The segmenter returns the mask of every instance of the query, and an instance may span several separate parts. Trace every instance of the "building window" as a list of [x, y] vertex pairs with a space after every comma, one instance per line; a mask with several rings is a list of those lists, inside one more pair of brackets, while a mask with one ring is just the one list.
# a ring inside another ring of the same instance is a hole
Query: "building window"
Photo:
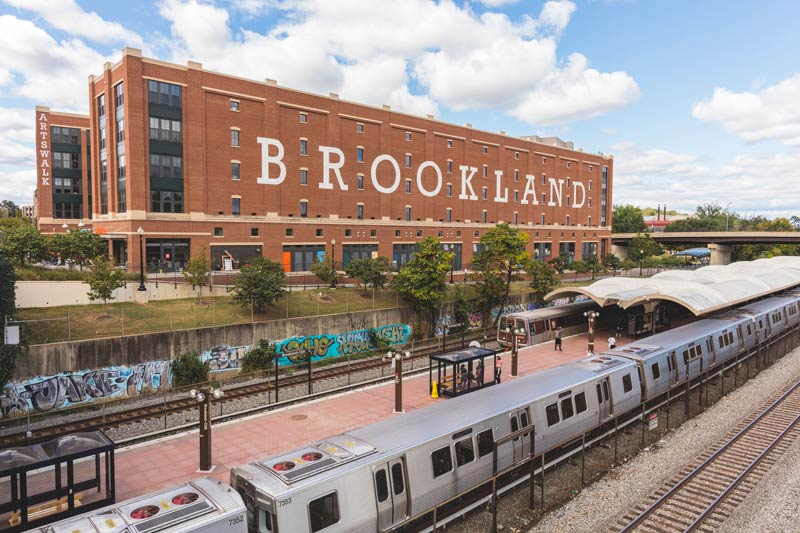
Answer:
[[547, 159], [548, 158], [544, 157], [542, 159], [542, 164], [546, 164], [547, 163]]
[[571, 162], [569, 161], [566, 162], [566, 167], [569, 168], [571, 168]]
[[448, 183], [446, 187], [446, 193], [448, 197], [452, 197], [452, 184]]
[[124, 102], [124, 94], [123, 83], [118, 83], [114, 88], [114, 99], [116, 108], [123, 106]]
[[569, 215], [566, 215], [565, 218], [565, 225], [569, 227], [570, 221]]
[[307, 155], [308, 151], [308, 141], [305, 139], [301, 139], [300, 142], [300, 154], [303, 155]]
[[406, 131], [405, 134], [405, 140], [407, 141], [411, 141], [412, 137], [412, 136], [411, 132]]
[[357, 175], [357, 189], [359, 190], [363, 190], [364, 188], [364, 176], [362, 175]]
[[236, 216], [240, 215], [241, 199], [239, 198], [232, 198], [232, 214]]
[[257, 227], [254, 227], [250, 228], [250, 233], [251, 237], [258, 237], [259, 235], [259, 228]]
[[474, 235], [474, 237], [478, 238], [480, 233], [479, 234], [479, 230], [475, 230]]
[[363, 147], [358, 147], [357, 150], [357, 162], [363, 162], [364, 160], [364, 151]]
[[591, 226], [592, 225], [591, 222], [591, 216], [588, 216], [587, 221], [587, 226]]
[[377, 230], [375, 229], [371, 229], [370, 232], [370, 237], [374, 238], [377, 237]]
[[448, 139], [447, 142], [447, 148], [452, 148], [453, 144], [453, 141], [450, 139]]
[[515, 224], [515, 225], [519, 223], [518, 220], [518, 212], [514, 212], [513, 215], [513, 224]]
[[54, 191], [57, 194], [80, 194], [80, 178], [59, 178], [57, 177], [53, 179]]
[[240, 163], [235, 162], [231, 162], [231, 178], [234, 180], [239, 180], [240, 178]]
[[482, 223], [487, 223], [488, 214], [486, 210], [483, 210], [482, 212], [481, 219]]
[[215, 227], [214, 230], [214, 236], [217, 237], [222, 237], [223, 235], [223, 228], [221, 227]]
[[488, 148], [487, 146], [483, 146], [482, 149], [482, 153], [484, 154], [488, 154]]
[[567, 188], [570, 188], [571, 186], [571, 178], [568, 177], [566, 180], [566, 184]]
[[411, 208], [410, 206], [406, 206], [405, 209], [405, 219], [406, 221], [410, 221], [411, 219]]
[[514, 158], [515, 160], [519, 160], [519, 152], [514, 152]]
[[288, 237], [292, 237], [293, 235], [293, 228], [285, 228], [285, 236]]
[[169, 142], [180, 143], [181, 141], [181, 122], [162, 118], [150, 117], [149, 124], [150, 139]]
[[588, 191], [591, 192], [592, 190], [592, 179], [588, 180]]
[[364, 218], [364, 208], [363, 204], [358, 204], [357, 207], [357, 219], [361, 219], [360, 220]]
[[542, 193], [541, 196], [541, 201], [542, 205], [545, 205], [547, 203], [546, 200], [546, 193]]
[[423, 233], [422, 230], [417, 230], [416, 235], [418, 237], [422, 237]]
[[452, 174], [452, 160], [447, 160], [447, 172], [448, 174]]
[[410, 179], [406, 179], [405, 182], [405, 191], [406, 193], [410, 193], [411, 191], [411, 181]]
[[54, 218], [58, 218], [75, 219], [81, 218], [81, 204], [61, 203], [54, 203]]
[[239, 133], [241, 133], [237, 130], [231, 130], [231, 146], [234, 147], [239, 147]]
[[122, 154], [117, 157], [117, 174], [118, 180], [126, 180], [126, 159], [124, 154]]
[[163, 178], [171, 178], [182, 179], [182, 157], [156, 154], [150, 154], [150, 177]]
[[364, 131], [364, 124], [362, 123], [357, 123], [357, 133], [363, 133]]
[[230, 110], [233, 111], [239, 111], [240, 102], [236, 100], [230, 100]]
[[98, 104], [97, 103], [99, 117], [104, 117], [105, 115], [105, 95], [100, 95], [97, 100]]
[[482, 176], [484, 177], [488, 177], [488, 167], [487, 165], [483, 165], [482, 170]]
[[307, 113], [305, 113], [301, 112], [300, 114], [299, 112], [299, 122], [302, 123], [306, 123], [308, 122], [308, 118]]
[[461, 230], [457, 230], [456, 235], [457, 238], [459, 238], [463, 235], [462, 234]]
[[482, 190], [482, 198], [483, 200], [487, 200], [488, 198], [488, 191], [487, 187], [483, 187]]
[[125, 135], [124, 128], [124, 118], [119, 118], [116, 123], [116, 140], [118, 144], [124, 142]]
[[447, 208], [446, 211], [446, 222], [452, 222], [452, 210], [451, 208]]
[[513, 199], [514, 197], [514, 202], [518, 202], [518, 192], [516, 189], [514, 192]]
[[306, 201], [301, 201], [300, 204], [300, 216], [303, 217], [307, 217], [308, 211], [308, 202]]
[[181, 107], [181, 86], [150, 80], [148, 82], [148, 92], [149, 102], [152, 104], [157, 104], [175, 107]]
[[517, 182], [519, 181], [519, 171], [520, 170], [516, 169], [514, 171], [514, 181]]
[[571, 200], [570, 195], [567, 195], [566, 198], [566, 205], [568, 208], [571, 204]]
[[591, 208], [592, 206], [592, 199], [590, 198], [586, 201], [588, 201], [588, 207]]
[[407, 168], [411, 168], [411, 154], [405, 154], [405, 167]]
[[308, 170], [306, 169], [301, 169], [300, 172], [300, 184], [303, 185], [307, 185], [308, 183]]
[[80, 144], [80, 130], [76, 128], [72, 128], [53, 126], [55, 127], [51, 127], [51, 138], [53, 143], [76, 144]]
[[316, 228], [316, 233], [315, 231], [316, 237], [323, 237], [324, 235], [324, 230], [321, 228]]
[[183, 212], [182, 203], [183, 193], [179, 192], [161, 191], [151, 191], [151, 211], [156, 212], [163, 212], [168, 213], [170, 212], [179, 213]]
[[401, 230], [395, 230], [395, 234], [394, 232], [395, 238], [400, 238], [401, 236]]
[[545, 223], [545, 215], [543, 214], [541, 214], [541, 220], [540, 222], [543, 226]]
[[52, 154], [52, 164], [54, 168], [75, 169], [80, 168], [80, 153], [54, 152]]
[[345, 231], [345, 237], [351, 237], [352, 235], [352, 230], [350, 228], [346, 228]]

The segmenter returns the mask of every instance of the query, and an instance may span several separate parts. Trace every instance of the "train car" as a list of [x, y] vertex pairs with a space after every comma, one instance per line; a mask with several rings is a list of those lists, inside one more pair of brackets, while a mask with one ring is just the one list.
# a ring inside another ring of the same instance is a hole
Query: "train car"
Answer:
[[248, 533], [243, 499], [225, 483], [209, 478], [200, 478], [183, 484], [57, 522], [36, 530], [40, 533], [185, 533], [191, 532], [208, 533]]
[[750, 303], [739, 309], [743, 313], [751, 315], [756, 319], [761, 335], [759, 339], [762, 342], [775, 335], [779, 334], [783, 331], [797, 324], [800, 320], [800, 314], [798, 314], [798, 297], [791, 295], [772, 297], [756, 302]]
[[[489, 479], [492, 473], [493, 444], [496, 440], [534, 422], [535, 428], [534, 446], [537, 453], [559, 446], [588, 430], [640, 405], [640, 388], [634, 363], [625, 359], [612, 356], [596, 356], [517, 379], [503, 385], [501, 390], [481, 390], [452, 402], [440, 403], [329, 438], [306, 447], [231, 469], [231, 485], [240, 492], [259, 532], [365, 532], [383, 531], [419, 517], [450, 498]], [[503, 468], [522, 460], [530, 453], [530, 439], [518, 438], [498, 447], [498, 466]]]
[[511, 347], [513, 342], [513, 330], [520, 330], [524, 333], [517, 334], [518, 347], [530, 346], [535, 344], [553, 339], [556, 331], [559, 327], [563, 328], [562, 334], [566, 336], [585, 332], [588, 328], [588, 322], [583, 313], [590, 310], [598, 310], [599, 306], [591, 300], [521, 312], [508, 313], [501, 316], [498, 322], [497, 340], [500, 345], [506, 347]]

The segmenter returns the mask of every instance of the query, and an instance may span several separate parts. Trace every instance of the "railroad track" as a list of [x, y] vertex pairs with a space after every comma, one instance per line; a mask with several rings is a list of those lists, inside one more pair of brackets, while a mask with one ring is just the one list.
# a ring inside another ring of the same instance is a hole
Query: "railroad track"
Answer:
[[621, 520], [613, 531], [629, 532], [718, 531], [722, 523], [793, 443], [800, 433], [800, 381], [782, 390], [775, 400], [758, 413], [747, 418], [719, 445], [701, 455], [696, 461], [650, 496], [649, 501], [638, 506]]
[[[28, 438], [26, 430], [0, 435], [0, 449], [7, 447], [24, 445], [33, 442], [37, 442], [68, 434], [96, 429], [114, 428], [155, 418], [161, 418], [186, 411], [197, 411], [197, 402], [190, 398], [179, 398], [154, 405], [135, 407], [129, 410], [88, 416], [79, 420], [59, 422], [57, 413], [53, 418], [55, 423], [49, 426], [32, 429], [32, 436]], [[382, 361], [380, 357], [376, 357], [333, 366], [325, 366], [313, 370], [313, 383], [317, 384], [321, 381], [389, 366]], [[214, 404], [228, 404], [242, 398], [249, 396], [274, 394], [276, 388], [274, 374], [260, 382], [232, 387], [225, 389], [225, 396]], [[278, 393], [303, 385], [308, 382], [305, 364], [300, 364], [294, 374], [279, 376]], [[454, 336], [452, 341], [447, 342], [443, 351], [441, 342], [413, 351], [411, 360], [418, 360], [449, 349], [461, 348], [461, 338]], [[483, 338], [486, 331], [482, 330], [465, 337], [464, 342]], [[359, 380], [347, 386], [357, 387], [364, 382]], [[273, 403], [268, 407], [286, 405], [283, 401], [279, 404]], [[302, 401], [303, 398], [297, 398], [293, 401]], [[235, 418], [234, 414], [225, 419]]]

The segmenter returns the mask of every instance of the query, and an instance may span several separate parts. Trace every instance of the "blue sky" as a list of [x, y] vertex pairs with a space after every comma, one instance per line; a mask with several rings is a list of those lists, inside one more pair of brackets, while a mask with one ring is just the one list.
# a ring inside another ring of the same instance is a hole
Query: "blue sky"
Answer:
[[688, 212], [701, 202], [714, 201], [746, 214], [764, 214], [771, 217], [797, 214], [800, 195], [800, 37], [800, 2], [613, 0], [486, 0], [482, 2], [418, 0], [160, 0], [154, 1], [0, 0], [0, 198], [29, 204], [34, 186], [33, 107], [37, 105], [86, 113], [86, 76], [100, 72], [104, 61], [117, 61], [124, 46], [142, 47], [146, 56], [182, 63], [191, 58], [212, 69], [256, 79], [276, 78], [282, 85], [322, 93], [337, 92], [344, 98], [420, 114], [432, 113], [442, 120], [515, 135], [557, 135], [588, 151], [615, 154], [615, 202], [655, 207], [659, 203]]

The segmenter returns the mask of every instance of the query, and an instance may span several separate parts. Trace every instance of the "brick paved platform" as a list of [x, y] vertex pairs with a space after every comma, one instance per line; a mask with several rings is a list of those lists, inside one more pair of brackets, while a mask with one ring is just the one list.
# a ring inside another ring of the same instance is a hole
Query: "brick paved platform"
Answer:
[[[393, 413], [394, 403], [394, 384], [388, 383], [271, 412], [236, 421], [215, 425], [212, 434], [214, 471], [211, 476], [228, 482], [230, 468], [288, 450], [392, 416], [405, 416]], [[196, 472], [199, 462], [197, 431], [119, 450], [116, 455], [116, 493], [118, 502], [202, 475]], [[552, 342], [521, 350], [519, 358], [519, 375], [525, 375], [584, 357], [588, 351], [586, 334], [563, 339], [563, 351], [554, 351]], [[403, 405], [406, 412], [424, 407], [435, 402], [458, 402], [458, 399], [432, 399], [428, 393], [428, 372], [414, 377], [404, 378]], [[605, 350], [610, 331], [599, 331], [596, 337], [597, 351]], [[503, 358], [503, 383], [515, 378], [510, 377], [511, 359], [509, 355]], [[619, 338], [618, 346], [627, 343], [631, 339]]]

